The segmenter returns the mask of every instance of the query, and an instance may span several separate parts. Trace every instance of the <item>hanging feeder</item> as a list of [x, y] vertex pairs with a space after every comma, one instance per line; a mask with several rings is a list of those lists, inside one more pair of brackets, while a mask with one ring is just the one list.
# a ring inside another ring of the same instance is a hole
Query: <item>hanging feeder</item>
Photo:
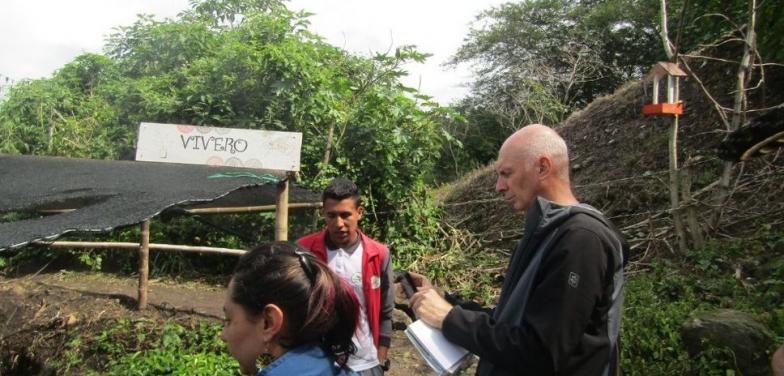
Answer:
[[[683, 104], [679, 97], [679, 77], [684, 77], [688, 75], [679, 68], [677, 64], [669, 62], [657, 62], [646, 76], [645, 82], [652, 82], [652, 103], [644, 105], [642, 111], [643, 115], [652, 116], [677, 116], [683, 114]], [[666, 79], [666, 96], [665, 101], [660, 101], [662, 81]]]

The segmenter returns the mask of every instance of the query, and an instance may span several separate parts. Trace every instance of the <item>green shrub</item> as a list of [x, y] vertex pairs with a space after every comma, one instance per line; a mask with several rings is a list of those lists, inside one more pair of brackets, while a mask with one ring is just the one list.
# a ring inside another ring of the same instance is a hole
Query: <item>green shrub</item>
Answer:
[[[239, 375], [239, 367], [236, 361], [229, 355], [225, 345], [220, 338], [221, 325], [207, 322], [193, 322], [184, 325], [172, 322], [159, 324], [154, 321], [141, 320], [133, 321], [120, 319], [113, 322], [98, 334], [93, 342], [80, 341], [78, 336], [69, 342], [68, 351], [73, 354], [91, 354], [105, 357], [109, 360], [102, 366], [88, 370], [87, 373], [94, 376], [99, 375]], [[72, 355], [66, 354], [67, 365], [76, 366], [88, 363]]]

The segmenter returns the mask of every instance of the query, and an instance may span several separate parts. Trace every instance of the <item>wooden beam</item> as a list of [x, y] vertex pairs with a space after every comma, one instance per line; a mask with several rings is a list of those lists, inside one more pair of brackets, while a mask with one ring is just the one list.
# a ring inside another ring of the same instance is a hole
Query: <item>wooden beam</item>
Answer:
[[[228, 214], [237, 213], [260, 212], [277, 210], [278, 203], [274, 205], [253, 206], [241, 207], [204, 208], [185, 209], [185, 211], [191, 214]], [[304, 209], [319, 208], [323, 205], [321, 202], [316, 202], [312, 203], [292, 203], [288, 204], [288, 209]]]
[[[47, 246], [51, 248], [68, 249], [74, 248], [97, 249], [127, 249], [138, 250], [140, 247], [139, 243], [123, 242], [98, 242], [76, 241], [56, 241], [54, 242], [34, 242], [38, 245]], [[225, 248], [196, 246], [174, 245], [169, 244], [149, 243], [149, 250], [170, 251], [175, 251], [199, 253], [208, 253], [230, 255], [239, 256], [247, 252], [245, 250]]]
[[[273, 211], [277, 209], [277, 204], [271, 205], [248, 206], [234, 207], [226, 207], [200, 208], [184, 209], [184, 211], [190, 214], [233, 214], [257, 212]], [[290, 203], [288, 206], [289, 209], [305, 209], [320, 208], [323, 204], [320, 202], [312, 202], [308, 203]], [[38, 213], [47, 214], [56, 214], [70, 212], [77, 209], [70, 208], [68, 209], [47, 209], [37, 210]]]

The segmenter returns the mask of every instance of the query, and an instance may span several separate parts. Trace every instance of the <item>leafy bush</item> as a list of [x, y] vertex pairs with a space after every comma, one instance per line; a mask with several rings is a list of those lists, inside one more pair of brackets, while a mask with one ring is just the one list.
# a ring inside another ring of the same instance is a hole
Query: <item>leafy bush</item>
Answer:
[[203, 322], [185, 326], [174, 323], [165, 323], [160, 327], [155, 322], [142, 320], [134, 322], [126, 320], [117, 320], [115, 324], [102, 331], [90, 346], [81, 352], [108, 353], [110, 360], [103, 371], [96, 370], [90, 371], [90, 375], [239, 375], [239, 365], [228, 353], [224, 343], [219, 339], [221, 326]]

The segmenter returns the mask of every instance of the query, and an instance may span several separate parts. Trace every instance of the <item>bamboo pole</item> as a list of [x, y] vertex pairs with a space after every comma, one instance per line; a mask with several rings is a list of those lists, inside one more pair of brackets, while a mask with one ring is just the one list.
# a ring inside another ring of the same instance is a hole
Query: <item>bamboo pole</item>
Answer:
[[[35, 244], [62, 249], [62, 248], [107, 249], [128, 249], [139, 250], [139, 243], [125, 242], [98, 242], [76, 241], [56, 241], [51, 243], [45, 242], [35, 242]], [[238, 249], [211, 247], [178, 245], [154, 243], [149, 243], [149, 249], [159, 251], [175, 251], [199, 253], [208, 253], [239, 256], [242, 255], [247, 251]]]
[[142, 310], [146, 309], [147, 303], [148, 282], [149, 272], [149, 245], [150, 225], [150, 221], [149, 219], [142, 222], [141, 229], [141, 243], [139, 249], [139, 275], [138, 298], [138, 310]]
[[288, 213], [289, 179], [286, 179], [278, 183], [278, 191], [276, 208], [275, 227], [275, 241], [287, 241]]
[[[201, 208], [185, 209], [184, 211], [190, 214], [232, 214], [258, 212], [273, 211], [277, 209], [277, 204], [271, 205], [248, 206], [230, 207], [219, 207]], [[288, 209], [317, 209], [322, 206], [322, 202], [309, 202], [307, 203], [291, 203], [288, 205]], [[36, 211], [39, 213], [46, 214], [56, 214], [70, 212], [77, 209], [44, 209]]]
[[[223, 214], [238, 213], [257, 212], [277, 210], [278, 203], [273, 205], [239, 207], [208, 208], [202, 208], [186, 209], [185, 211], [190, 214]], [[303, 209], [320, 208], [323, 204], [320, 202], [316, 202], [312, 203], [292, 203], [288, 204], [288, 209]]]

